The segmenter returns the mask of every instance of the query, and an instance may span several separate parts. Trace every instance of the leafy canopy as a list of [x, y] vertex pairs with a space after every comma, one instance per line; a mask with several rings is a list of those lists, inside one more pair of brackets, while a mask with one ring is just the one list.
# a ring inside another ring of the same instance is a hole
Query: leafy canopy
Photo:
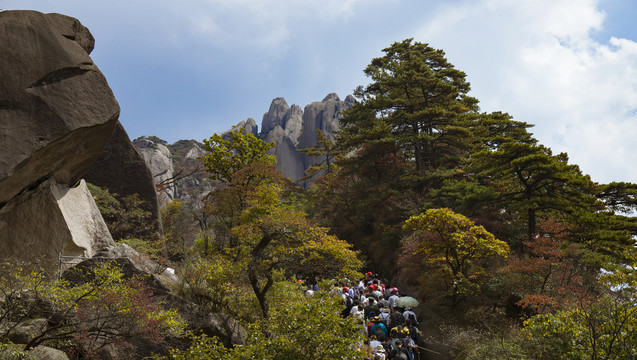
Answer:
[[423, 255], [423, 265], [440, 269], [443, 276], [450, 286], [450, 293], [455, 304], [462, 293], [476, 287], [477, 283], [475, 275], [481, 270], [480, 261], [493, 257], [506, 257], [509, 251], [509, 246], [504, 242], [497, 239], [483, 227], [475, 225], [471, 220], [446, 208], [440, 209], [430, 209], [423, 213], [411, 217], [405, 221], [404, 229], [417, 232], [411, 237], [405, 240], [403, 247], [413, 255]]
[[272, 164], [276, 161], [274, 156], [265, 154], [267, 151], [274, 147], [274, 144], [264, 142], [250, 133], [246, 134], [242, 132], [233, 131], [227, 134], [228, 140], [221, 135], [215, 133], [208, 139], [203, 140], [205, 149], [209, 153], [201, 157], [201, 159], [213, 179], [219, 180], [225, 183], [229, 183], [232, 179], [232, 175], [236, 172], [255, 162], [262, 162], [268, 164]]

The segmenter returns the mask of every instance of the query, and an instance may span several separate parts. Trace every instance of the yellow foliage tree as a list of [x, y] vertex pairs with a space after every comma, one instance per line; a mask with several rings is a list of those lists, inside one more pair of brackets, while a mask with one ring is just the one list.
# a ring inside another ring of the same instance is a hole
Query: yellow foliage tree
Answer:
[[482, 270], [480, 262], [492, 257], [506, 257], [509, 251], [509, 246], [504, 242], [497, 239], [483, 227], [477, 225], [465, 216], [458, 214], [447, 208], [440, 209], [430, 209], [423, 213], [410, 217], [402, 227], [415, 233], [403, 240], [403, 256], [415, 255], [420, 256], [422, 266], [439, 269], [441, 273], [455, 305], [462, 296], [476, 291], [479, 287], [477, 276]]
[[351, 249], [351, 245], [328, 233], [327, 229], [313, 224], [302, 211], [296, 209], [294, 205], [283, 201], [281, 187], [277, 184], [266, 184], [259, 187], [248, 199], [248, 206], [241, 215], [239, 225], [233, 228], [233, 234], [240, 244], [229, 251], [234, 258], [241, 263], [246, 272], [251, 286], [259, 302], [264, 317], [268, 317], [269, 307], [266, 295], [274, 283], [273, 275], [275, 270], [281, 269], [290, 274], [303, 273], [319, 274], [324, 277], [341, 278], [345, 277], [356, 278], [361, 275], [356, 272], [363, 266], [356, 253]]

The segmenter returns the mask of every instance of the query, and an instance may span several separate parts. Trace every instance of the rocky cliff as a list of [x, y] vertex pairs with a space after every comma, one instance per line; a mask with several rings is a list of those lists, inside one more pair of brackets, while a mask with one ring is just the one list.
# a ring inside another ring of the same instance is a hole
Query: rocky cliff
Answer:
[[213, 188], [213, 184], [199, 159], [204, 153], [202, 144], [194, 140], [181, 140], [173, 144], [167, 144], [167, 142], [156, 137], [144, 137], [133, 140], [133, 144], [144, 159], [152, 174], [153, 181], [157, 186], [160, 205], [164, 205], [174, 199], [196, 203], [208, 192]]
[[[341, 112], [352, 107], [355, 102], [354, 98], [349, 94], [343, 102], [335, 93], [330, 93], [321, 101], [306, 105], [304, 111], [297, 105], [289, 106], [283, 97], [275, 98], [272, 102], [268, 111], [263, 116], [261, 131], [257, 136], [267, 142], [273, 142], [277, 145], [273, 152], [277, 159], [277, 168], [287, 177], [295, 181], [305, 176], [305, 170], [322, 159], [311, 158], [297, 150], [315, 146], [317, 142], [316, 130], [320, 129], [330, 140], [334, 140], [335, 133], [339, 128], [339, 119]], [[241, 128], [242, 123], [238, 123], [237, 128]], [[248, 119], [247, 124], [252, 120]]]
[[[262, 117], [261, 132], [253, 118], [240, 122], [234, 127], [235, 131], [240, 130], [250, 133], [267, 142], [275, 143], [276, 147], [270, 152], [277, 157], [277, 168], [287, 177], [294, 181], [304, 178], [306, 169], [322, 160], [310, 157], [297, 150], [314, 146], [317, 142], [316, 130], [320, 128], [330, 140], [334, 140], [335, 133], [339, 128], [339, 117], [343, 111], [353, 106], [355, 101], [350, 94], [342, 101], [336, 94], [330, 93], [322, 100], [306, 105], [304, 110], [296, 104], [289, 106], [284, 98], [278, 97], [273, 100], [268, 111]], [[154, 182], [164, 189], [162, 196], [162, 203], [174, 198], [184, 199], [199, 198], [215, 185], [210, 181], [197, 158], [203, 154], [203, 144], [193, 140], [182, 140], [171, 145], [156, 137], [142, 137], [132, 142], [144, 158], [153, 175]]]

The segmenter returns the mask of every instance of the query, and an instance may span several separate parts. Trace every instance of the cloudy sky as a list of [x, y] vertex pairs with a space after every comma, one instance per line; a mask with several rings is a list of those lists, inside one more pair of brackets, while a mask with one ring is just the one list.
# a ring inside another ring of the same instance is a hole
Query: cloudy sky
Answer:
[[182, 139], [202, 140], [252, 116], [259, 124], [272, 99], [280, 96], [303, 107], [333, 91], [343, 98], [357, 86], [367, 84], [363, 71], [367, 64], [393, 42], [411, 38], [445, 51], [450, 62], [466, 73], [472, 85], [471, 95], [479, 99], [482, 111], [504, 111], [521, 121], [536, 124], [531, 130], [540, 141], [557, 152], [567, 152], [572, 162], [578, 165], [597, 182], [624, 181], [637, 182], [637, 26], [637, 1], [631, 0], [184, 0], [180, 1], [150, 0], [109, 1], [103, 0], [0, 0], [1, 10], [24, 9], [62, 13], [78, 18], [96, 37], [96, 47], [91, 56], [105, 75], [121, 106], [121, 120], [132, 138], [147, 135], [156, 135], [170, 142]]

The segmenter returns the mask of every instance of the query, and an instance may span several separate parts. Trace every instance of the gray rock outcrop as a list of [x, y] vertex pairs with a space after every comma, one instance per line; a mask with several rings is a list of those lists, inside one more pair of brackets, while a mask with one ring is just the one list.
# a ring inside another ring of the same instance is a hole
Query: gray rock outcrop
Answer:
[[159, 202], [161, 206], [174, 199], [193, 203], [197, 203], [213, 188], [212, 181], [199, 158], [204, 154], [203, 145], [194, 140], [181, 140], [169, 145], [164, 141], [155, 137], [143, 137], [134, 140], [133, 144], [141, 155], [152, 173], [154, 183], [158, 185]]
[[241, 130], [245, 132], [244, 133], [248, 134], [252, 134], [256, 136], [258, 136], [258, 127], [254, 119], [250, 118], [249, 117], [246, 121], [242, 121], [239, 123], [232, 129], [229, 131], [237, 131]]
[[133, 141], [135, 146], [147, 165], [151, 172], [154, 184], [161, 185], [161, 190], [158, 196], [160, 204], [164, 204], [175, 198], [177, 193], [176, 183], [170, 181], [175, 176], [175, 171], [170, 150], [163, 144], [149, 139], [141, 138]]
[[[111, 192], [123, 196], [138, 194], [139, 198], [143, 201], [141, 205], [142, 209], [152, 214], [153, 225], [150, 231], [161, 233], [161, 220], [156, 188], [153, 182], [153, 176], [144, 159], [135, 148], [122, 124], [118, 120], [113, 134], [100, 157], [95, 162], [89, 171], [84, 177], [87, 181], [95, 185], [106, 188]], [[142, 235], [150, 236], [151, 233]]]
[[298, 140], [302, 132], [303, 124], [303, 112], [299, 106], [293, 104], [290, 108], [285, 99], [281, 97], [273, 99], [268, 112], [263, 115], [261, 137], [270, 138], [274, 135], [278, 136], [275, 140], [280, 140], [281, 137], [288, 137], [295, 146], [298, 144]]
[[305, 176], [305, 170], [323, 159], [310, 158], [297, 150], [315, 146], [318, 139], [315, 131], [319, 129], [331, 140], [335, 140], [335, 133], [339, 128], [339, 119], [343, 111], [352, 107], [355, 101], [351, 95], [347, 96], [345, 101], [341, 101], [335, 93], [330, 93], [321, 102], [314, 102], [306, 106], [304, 112], [296, 104], [289, 107], [283, 98], [275, 98], [272, 102], [269, 110], [263, 117], [262, 131], [259, 135], [265, 142], [275, 142], [276, 148], [271, 152], [277, 157], [277, 168], [287, 177], [294, 181]]
[[317, 142], [316, 130], [320, 129], [330, 140], [334, 140], [335, 134], [339, 129], [339, 119], [341, 112], [353, 106], [353, 103], [346, 101], [341, 101], [339, 97], [334, 93], [330, 93], [320, 102], [314, 102], [306, 106], [303, 115], [303, 132], [299, 140], [298, 146], [300, 149], [315, 146]]
[[[263, 116], [261, 129], [258, 133], [258, 127], [252, 117], [240, 122], [222, 135], [235, 131], [250, 133], [267, 142], [275, 144], [275, 148], [269, 152], [277, 158], [277, 168], [285, 176], [294, 181], [303, 178], [307, 169], [324, 159], [311, 158], [297, 150], [315, 146], [317, 142], [316, 129], [322, 130], [330, 140], [334, 140], [336, 132], [339, 128], [339, 120], [343, 111], [352, 107], [356, 100], [349, 94], [343, 102], [336, 94], [330, 93], [321, 102], [314, 102], [306, 106], [304, 111], [296, 104], [289, 106], [283, 97], [274, 98], [269, 109]], [[198, 158], [205, 154], [203, 150], [195, 141], [181, 140], [169, 146], [163, 140], [152, 137], [135, 139], [133, 143], [145, 160], [152, 172], [156, 184], [167, 183], [163, 203], [175, 198], [188, 201], [193, 200], [197, 201], [214, 187], [200, 164]], [[192, 169], [199, 165], [202, 171], [196, 172], [196, 176], [191, 176], [183, 169]], [[175, 182], [168, 180], [178, 178]], [[184, 174], [188, 176], [180, 178]]]
[[29, 351], [29, 358], [35, 360], [68, 360], [68, 357], [63, 351], [56, 349], [40, 345]]
[[49, 271], [56, 269], [58, 254], [91, 256], [100, 247], [113, 243], [91, 195], [83, 182], [78, 182], [101, 154], [112, 135], [119, 115], [119, 106], [103, 75], [89, 56], [94, 46], [93, 36], [78, 20], [61, 14], [45, 14], [33, 11], [1, 11], [0, 16], [0, 113], [0, 257], [32, 262], [38, 261]]

